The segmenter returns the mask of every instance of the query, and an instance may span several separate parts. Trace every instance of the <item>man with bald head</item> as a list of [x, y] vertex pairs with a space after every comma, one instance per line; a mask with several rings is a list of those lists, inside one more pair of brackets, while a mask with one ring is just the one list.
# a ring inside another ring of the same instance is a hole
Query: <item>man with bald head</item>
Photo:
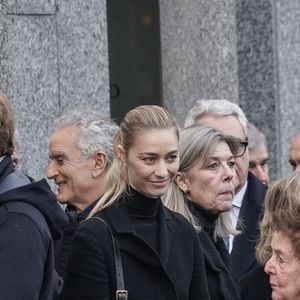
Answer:
[[199, 100], [196, 104], [189, 112], [185, 121], [185, 127], [197, 123], [205, 123], [217, 129], [226, 134], [231, 135], [240, 140], [240, 150], [235, 160], [237, 175], [235, 181], [236, 193], [233, 202], [233, 206], [230, 213], [232, 225], [241, 231], [241, 234], [235, 237], [230, 237], [229, 244], [229, 252], [231, 253], [232, 263], [239, 279], [257, 266], [255, 255], [255, 248], [256, 242], [259, 237], [259, 228], [258, 224], [263, 200], [267, 189], [249, 170], [249, 160], [247, 130], [247, 120], [243, 111], [238, 105], [227, 100]]
[[292, 139], [289, 151], [289, 162], [293, 169], [293, 171], [300, 171], [300, 133], [297, 133]]

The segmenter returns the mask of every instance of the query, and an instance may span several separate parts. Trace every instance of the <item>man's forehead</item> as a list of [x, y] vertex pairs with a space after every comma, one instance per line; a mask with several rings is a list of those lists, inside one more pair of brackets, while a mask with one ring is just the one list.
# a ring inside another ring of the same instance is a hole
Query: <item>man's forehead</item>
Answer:
[[243, 128], [238, 119], [235, 115], [218, 116], [209, 114], [206, 115], [202, 116], [201, 116], [195, 121], [198, 123], [204, 124], [205, 123], [218, 130], [228, 135], [231, 135], [242, 140], [244, 140], [246, 136], [245, 135]]

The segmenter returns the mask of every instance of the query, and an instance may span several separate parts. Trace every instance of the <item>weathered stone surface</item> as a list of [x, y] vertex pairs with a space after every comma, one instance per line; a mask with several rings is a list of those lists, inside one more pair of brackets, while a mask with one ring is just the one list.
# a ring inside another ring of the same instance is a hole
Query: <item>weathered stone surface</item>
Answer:
[[78, 0], [66, 1], [61, 0], [56, 2], [58, 6], [57, 19], [57, 31], [58, 49], [59, 71], [59, 83], [61, 112], [77, 109], [81, 110], [90, 108], [100, 111], [103, 115], [108, 116], [110, 111], [109, 102], [109, 80], [107, 38], [106, 9], [106, 1], [82, 1]]
[[165, 105], [175, 114], [178, 119], [180, 124], [182, 124], [187, 112], [194, 104], [198, 100], [202, 98], [226, 98], [236, 102], [238, 101], [238, 88], [236, 44], [235, 1], [230, 0], [218, 1], [193, 0], [183, 1], [179, 0], [173, 1], [164, 0], [160, 2], [160, 15], [162, 59], [163, 88], [164, 100]]
[[34, 177], [39, 178], [44, 175], [46, 166], [48, 161], [47, 138], [53, 121], [59, 114], [58, 81], [55, 17], [35, 16], [30, 16], [23, 17], [12, 15], [8, 17], [8, 38], [9, 60], [9, 94], [15, 110], [18, 132], [19, 151], [22, 168]]
[[19, 14], [28, 14], [33, 15], [31, 14], [44, 15], [55, 14], [55, 0], [17, 0], [16, 3], [16, 13]]
[[239, 103], [245, 112], [249, 121], [256, 125], [267, 137], [270, 158], [269, 165], [271, 179], [276, 179], [279, 175], [279, 170], [277, 167], [277, 152], [276, 148], [277, 138], [276, 126], [277, 122], [276, 109], [276, 80], [275, 61], [274, 61], [276, 50], [274, 46], [274, 34], [272, 4], [270, 0], [258, 0], [254, 1], [248, 0], [239, 0], [236, 7], [237, 15], [237, 33], [239, 92]]

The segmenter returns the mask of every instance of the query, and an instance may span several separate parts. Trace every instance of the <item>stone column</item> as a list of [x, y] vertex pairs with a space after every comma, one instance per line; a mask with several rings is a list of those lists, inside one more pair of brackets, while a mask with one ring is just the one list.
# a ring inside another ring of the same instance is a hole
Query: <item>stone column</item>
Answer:
[[7, 22], [6, 18], [7, 12], [7, 2], [6, 0], [2, 0], [1, 2], [0, 0], [0, 89], [1, 91], [6, 93], [8, 88], [7, 76], [8, 74], [7, 67], [8, 69], [8, 63], [7, 42]]
[[268, 0], [238, 0], [237, 5], [237, 30], [239, 90], [239, 103], [246, 113], [249, 120], [255, 124], [267, 137], [270, 159], [270, 179], [276, 179], [291, 173], [291, 168], [288, 162], [288, 150], [291, 137], [300, 129], [299, 113], [300, 105], [300, 2], [296, 0], [290, 1]]
[[254, 124], [266, 135], [270, 158], [269, 165], [269, 170], [271, 179], [276, 179], [279, 175], [279, 171], [277, 161], [278, 142], [276, 107], [277, 90], [276, 79], [276, 63], [275, 58], [276, 54], [274, 29], [274, 18], [272, 1], [268, 0], [237, 0], [236, 5], [237, 30], [238, 60], [239, 92], [239, 101], [240, 105], [246, 113], [248, 120]]
[[44, 176], [48, 161], [48, 137], [54, 120], [64, 112], [72, 110], [97, 110], [105, 116], [109, 116], [108, 58], [107, 49], [106, 10], [106, 1], [93, 0], [88, 2], [76, 0], [69, 1], [65, 0], [9, 0], [6, 18], [7, 20], [8, 91], [15, 110], [18, 132], [19, 151], [21, 162], [21, 167], [33, 177], [38, 178]]
[[194, 104], [198, 100], [202, 98], [226, 98], [238, 103], [238, 89], [236, 35], [235, 1], [231, 0], [205, 1], [207, 0], [189, 0], [185, 1], [179, 0], [170, 1], [166, 0], [160, 0], [160, 7], [161, 41], [162, 61], [163, 95], [165, 106], [171, 110], [176, 116], [181, 126], [188, 111]]
[[300, 1], [296, 0], [285, 1], [283, 0], [273, 0], [276, 36], [275, 45], [276, 51], [277, 83], [276, 120], [278, 136], [278, 150], [277, 157], [279, 173], [282, 176], [292, 173], [292, 169], [288, 162], [289, 145], [292, 137], [295, 133], [300, 132]]

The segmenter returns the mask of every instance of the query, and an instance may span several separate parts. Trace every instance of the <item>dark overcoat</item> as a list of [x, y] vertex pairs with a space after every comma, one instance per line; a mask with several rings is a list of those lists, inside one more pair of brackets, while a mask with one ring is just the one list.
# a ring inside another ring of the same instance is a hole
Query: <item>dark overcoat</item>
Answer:
[[231, 256], [233, 266], [239, 279], [258, 266], [255, 256], [255, 247], [258, 241], [260, 234], [259, 223], [261, 216], [262, 207], [267, 189], [266, 185], [262, 184], [250, 171], [248, 177], [248, 184], [240, 212], [239, 217], [242, 223], [242, 228], [237, 229], [241, 229], [242, 233], [234, 238]]
[[232, 267], [230, 257], [227, 249], [222, 239], [218, 238], [215, 242], [213, 237], [216, 221], [219, 215], [209, 213], [196, 204], [191, 201], [186, 200], [192, 213], [196, 218], [198, 223], [202, 225], [202, 229], [198, 234], [201, 245], [203, 250], [209, 291], [211, 299], [218, 300], [240, 300], [240, 289], [238, 281], [234, 271]]
[[[61, 290], [62, 282], [54, 270], [53, 240], [60, 237], [63, 227], [67, 223], [67, 219], [63, 211], [57, 202], [55, 194], [51, 192], [50, 187], [45, 179], [10, 189], [0, 194], [0, 299], [7, 300], [27, 299], [34, 300], [52, 300], [57, 297]], [[14, 171], [13, 165], [11, 161], [11, 156], [7, 155], [0, 163], [0, 189], [3, 189], [4, 184]], [[16, 182], [9, 182], [13, 185]]]
[[242, 277], [240, 282], [241, 286], [241, 290], [242, 300], [271, 300], [272, 298], [271, 293], [272, 295], [272, 290], [271, 286], [269, 282], [269, 277], [264, 271], [264, 267], [258, 264], [256, 264], [258, 265], [254, 268], [244, 276]]
[[[126, 287], [129, 294], [129, 300], [191, 300], [210, 299], [208, 292], [205, 272], [203, 255], [196, 231], [186, 219], [162, 206], [159, 213], [159, 241], [158, 252], [153, 249], [135, 230], [127, 214], [123, 204], [114, 204], [96, 215], [107, 221], [116, 233], [120, 248]], [[73, 247], [63, 289], [63, 299], [71, 300], [114, 300], [116, 288], [116, 273], [111, 238], [105, 226], [101, 221], [91, 218], [81, 223], [74, 237]]]

